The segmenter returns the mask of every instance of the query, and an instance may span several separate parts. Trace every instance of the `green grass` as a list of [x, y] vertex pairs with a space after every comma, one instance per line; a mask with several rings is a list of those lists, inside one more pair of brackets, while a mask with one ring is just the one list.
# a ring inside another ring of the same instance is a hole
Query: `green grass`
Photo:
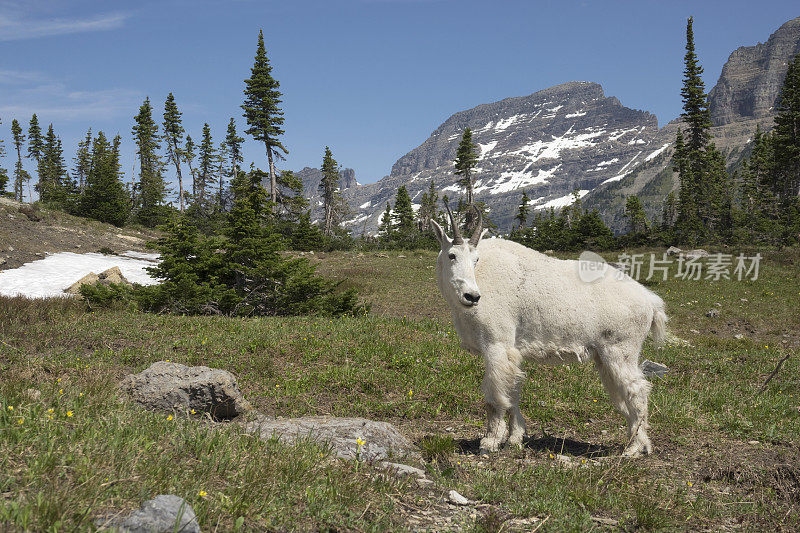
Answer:
[[[481, 361], [462, 351], [433, 278], [434, 253], [322, 254], [320, 270], [360, 289], [374, 311], [367, 317], [328, 319], [309, 317], [256, 319], [154, 315], [115, 310], [88, 312], [80, 302], [0, 299], [0, 530], [90, 530], [93, 518], [106, 512], [133, 508], [159, 493], [181, 494], [194, 506], [203, 529], [306, 529], [403, 530], [409, 517], [435, 503], [451, 488], [482, 504], [477, 515], [461, 514], [449, 526], [481, 531], [510, 530], [505, 521], [538, 516], [542, 531], [583, 530], [616, 522], [621, 529], [797, 529], [800, 486], [800, 368], [795, 351], [800, 341], [798, 252], [768, 253], [757, 282], [664, 280], [649, 285], [667, 301], [671, 330], [691, 345], [673, 344], [660, 351], [646, 344], [644, 357], [667, 364], [672, 370], [666, 379], [655, 379], [651, 403], [651, 433], [656, 455], [631, 462], [616, 457], [624, 443], [623, 418], [613, 411], [591, 366], [529, 367], [522, 402], [531, 437], [524, 450], [506, 450], [487, 458], [472, 455], [482, 431]], [[318, 414], [365, 417], [392, 422], [420, 446], [435, 488], [421, 488], [409, 481], [388, 480], [372, 467], [335, 459], [310, 444], [289, 447], [244, 435], [237, 424], [218, 425], [146, 411], [120, 401], [115, 385], [124, 375], [165, 359], [192, 365], [201, 364], [233, 371], [250, 403], [268, 415], [287, 416]], [[430, 529], [442, 529], [447, 509], [440, 503], [430, 518]], [[760, 395], [762, 383], [785, 353], [793, 354]], [[572, 457], [572, 466], [563, 466], [556, 454]], [[714, 306], [720, 317], [708, 319], [704, 313]]]

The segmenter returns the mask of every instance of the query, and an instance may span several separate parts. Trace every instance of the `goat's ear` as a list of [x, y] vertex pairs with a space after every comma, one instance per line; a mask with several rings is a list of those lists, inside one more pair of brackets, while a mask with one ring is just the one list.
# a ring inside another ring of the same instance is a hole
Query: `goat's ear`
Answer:
[[445, 244], [449, 244], [450, 241], [446, 234], [444, 230], [435, 220], [431, 219], [430, 221], [435, 237], [441, 246], [444, 247]]

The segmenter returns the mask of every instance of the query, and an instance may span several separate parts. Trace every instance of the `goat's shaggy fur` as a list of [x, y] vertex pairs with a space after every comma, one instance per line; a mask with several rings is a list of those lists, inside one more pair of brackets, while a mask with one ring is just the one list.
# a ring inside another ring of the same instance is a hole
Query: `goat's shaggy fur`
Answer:
[[[481, 452], [495, 451], [503, 442], [520, 446], [527, 429], [519, 407], [519, 397], [525, 374], [520, 366], [525, 359], [548, 365], [593, 361], [613, 405], [627, 420], [630, 437], [624, 455], [635, 456], [652, 451], [648, 435], [648, 396], [651, 386], [638, 366], [641, 346], [650, 332], [658, 344], [664, 339], [666, 316], [662, 299], [632, 279], [609, 266], [601, 278], [588, 284], [579, 278], [578, 262], [552, 258], [511, 241], [499, 239], [463, 241], [458, 234], [451, 241], [435, 222], [434, 230], [441, 246], [436, 269], [439, 288], [451, 308], [455, 326], [464, 348], [484, 358], [485, 372], [482, 387], [487, 406], [487, 434], [481, 441]], [[505, 419], [509, 413], [510, 432]]]

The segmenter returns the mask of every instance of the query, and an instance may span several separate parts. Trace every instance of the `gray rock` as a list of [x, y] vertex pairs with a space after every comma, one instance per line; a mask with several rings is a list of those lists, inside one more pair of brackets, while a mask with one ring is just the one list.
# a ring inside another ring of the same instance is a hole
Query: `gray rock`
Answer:
[[664, 378], [670, 370], [667, 366], [645, 359], [639, 365], [642, 371], [646, 377], [655, 377]]
[[[307, 438], [331, 447], [333, 453], [339, 457], [349, 459], [358, 458], [365, 461], [383, 460], [391, 456], [417, 455], [414, 445], [394, 426], [385, 422], [378, 422], [360, 418], [314, 417], [308, 417], [289, 419], [277, 419], [258, 414], [255, 419], [244, 424], [245, 431], [259, 435], [263, 439], [277, 438], [285, 443], [291, 443], [299, 439]], [[358, 444], [359, 439], [364, 445]]]
[[706, 250], [702, 249], [694, 249], [696, 250], [691, 250], [687, 252], [686, 252], [685, 256], [688, 258], [702, 258], [707, 257], [710, 255], [709, 254]]
[[384, 461], [380, 465], [385, 469], [393, 473], [398, 477], [415, 476], [419, 478], [425, 478], [427, 474], [423, 470], [409, 465]]
[[200, 528], [193, 508], [181, 497], [174, 495], [160, 495], [143, 503], [140, 509], [132, 512], [127, 517], [107, 518], [98, 518], [95, 522], [95, 526], [115, 529], [121, 533], [200, 533]]
[[140, 373], [126, 376], [120, 384], [120, 389], [133, 400], [151, 409], [182, 412], [194, 410], [199, 413], [208, 412], [216, 419], [230, 419], [242, 414], [252, 408], [244, 398], [239, 388], [235, 377], [229, 372], [202, 366], [190, 367], [176, 363], [159, 361]]
[[453, 503], [457, 505], [468, 505], [472, 502], [461, 494], [454, 490], [450, 490], [448, 494], [448, 499]]
[[710, 310], [706, 312], [706, 317], [713, 318], [715, 318], [719, 316], [719, 311], [716, 309], [710, 309]]
[[667, 250], [666, 252], [668, 256], [677, 255], [681, 253], [682, 253], [682, 249], [679, 248], [674, 246], [670, 246]]

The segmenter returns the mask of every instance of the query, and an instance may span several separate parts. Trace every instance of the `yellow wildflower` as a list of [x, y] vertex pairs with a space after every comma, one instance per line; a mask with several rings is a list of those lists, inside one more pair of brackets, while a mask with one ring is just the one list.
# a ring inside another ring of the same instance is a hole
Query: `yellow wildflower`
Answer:
[[203, 497], [207, 496], [207, 492], [203, 490], [201, 490], [198, 492], [198, 496], [201, 497]]
[[48, 411], [49, 414], [53, 414], [54, 413], [54, 409], [53, 408], [49, 408]]
[[356, 441], [357, 445], [360, 447], [365, 445], [366, 443], [367, 442], [359, 437], [358, 437]]
[[167, 420], [169, 421], [173, 420], [173, 414], [172, 416], [171, 414], [167, 416]]
[[72, 417], [74, 413], [70, 410], [71, 411], [67, 411], [66, 416], [68, 417]]
[[10, 411], [13, 411], [14, 407], [15, 406], [10, 405], [6, 408]]

